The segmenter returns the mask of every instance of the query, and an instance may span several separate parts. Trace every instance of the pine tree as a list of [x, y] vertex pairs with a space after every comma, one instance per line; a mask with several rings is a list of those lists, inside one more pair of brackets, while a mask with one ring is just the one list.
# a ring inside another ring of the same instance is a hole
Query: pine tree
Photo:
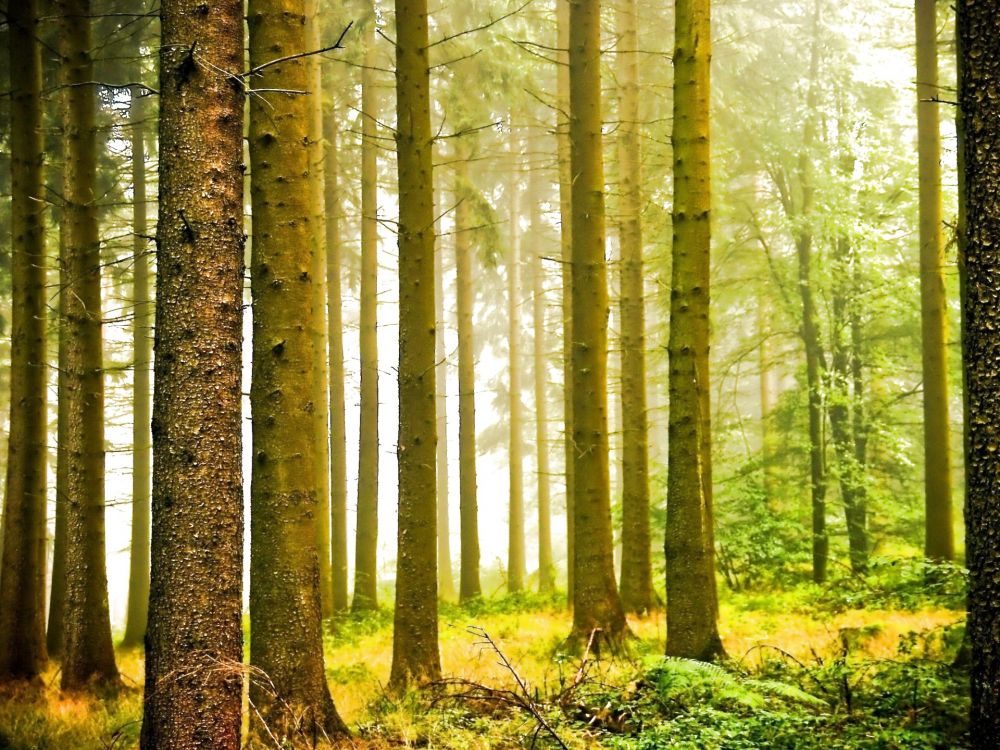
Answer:
[[708, 391], [711, 207], [709, 109], [711, 36], [710, 0], [679, 0], [675, 5], [673, 156], [674, 187], [670, 333], [668, 346], [670, 407], [669, 428], [667, 521], [665, 548], [667, 567], [667, 655], [706, 660], [714, 659], [724, 651], [717, 631], [711, 507], [708, 490], [712, 475], [704, 459], [703, 432], [709, 429]]
[[509, 517], [507, 588], [510, 593], [523, 591], [526, 565], [525, 546], [523, 481], [523, 433], [521, 338], [521, 234], [519, 225], [520, 217], [520, 146], [511, 121], [511, 152], [513, 169], [508, 184], [510, 207], [509, 232], [509, 245], [506, 267], [507, 274], [508, 372], [508, 405], [509, 433], [508, 456], [509, 496]]
[[66, 550], [66, 595], [63, 611], [63, 650], [60, 682], [64, 689], [82, 688], [93, 682], [115, 682], [118, 676], [111, 635], [106, 566], [104, 502], [104, 402], [100, 243], [97, 213], [97, 159], [96, 126], [97, 97], [91, 54], [91, 3], [87, 0], [60, 0], [56, 6], [60, 23], [60, 51], [63, 106], [62, 115], [64, 151], [62, 227], [63, 239], [61, 294], [65, 296], [63, 326], [65, 334], [65, 369], [66, 429], [63, 456], [66, 461]]
[[992, 93], [1000, 83], [1000, 38], [995, 32], [996, 20], [1000, 15], [1000, 2], [961, 0], [956, 5], [959, 73], [959, 143], [965, 229], [961, 243], [960, 271], [962, 284], [963, 354], [966, 407], [966, 556], [969, 573], [967, 636], [971, 655], [971, 746], [979, 750], [995, 747], [1000, 730], [1000, 582], [996, 576], [1000, 555], [997, 501], [1000, 494], [1000, 402], [996, 364], [1000, 356], [1000, 308], [997, 304], [996, 281], [1000, 272], [1000, 257], [996, 252], [1000, 234], [1000, 103]]
[[144, 750], [189, 750], [194, 747], [239, 750], [243, 675], [242, 600], [242, 551], [243, 531], [241, 379], [243, 260], [243, 87], [218, 71], [242, 71], [244, 63], [243, 4], [240, 0], [162, 0], [161, 5], [158, 246], [153, 419], [152, 555], [142, 743]]
[[9, 46], [11, 81], [12, 262], [11, 394], [8, 460], [4, 501], [2, 561], [0, 565], [0, 680], [36, 678], [46, 662], [45, 609], [46, 464], [47, 460], [45, 282], [46, 259], [44, 238], [43, 161], [41, 102], [42, 73], [36, 0], [8, 4]]
[[604, 175], [601, 137], [600, 0], [583, 0], [570, 4], [569, 26], [570, 130], [572, 181], [572, 348], [574, 531], [573, 639], [586, 643], [597, 628], [601, 632], [594, 647], [605, 643], [614, 647], [626, 633], [626, 623], [614, 576], [608, 457], [607, 400], [607, 338], [608, 290], [605, 257]]
[[441, 672], [438, 640], [436, 548], [436, 421], [434, 279], [435, 223], [433, 200], [432, 142], [428, 53], [428, 17], [426, 0], [396, 0], [396, 84], [397, 106], [396, 133], [399, 191], [399, 429], [398, 450], [399, 494], [397, 564], [393, 651], [390, 685], [398, 691], [415, 682], [437, 679]]

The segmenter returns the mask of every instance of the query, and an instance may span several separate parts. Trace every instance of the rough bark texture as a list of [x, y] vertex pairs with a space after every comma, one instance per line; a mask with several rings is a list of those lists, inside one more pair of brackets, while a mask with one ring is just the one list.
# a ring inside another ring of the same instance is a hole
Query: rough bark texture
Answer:
[[673, 171], [674, 179], [672, 269], [669, 344], [669, 391], [670, 395], [667, 520], [665, 548], [667, 568], [667, 655], [709, 660], [723, 654], [716, 621], [714, 556], [711, 507], [708, 489], [712, 477], [704, 458], [703, 436], [711, 420], [707, 407], [709, 340], [711, 205], [709, 109], [710, 93], [711, 20], [709, 0], [682, 0], [676, 4], [674, 79]]
[[960, 266], [963, 272], [963, 352], [966, 400], [966, 543], [969, 578], [967, 635], [971, 648], [971, 705], [970, 729], [973, 748], [994, 748], [1000, 733], [1000, 580], [996, 572], [1000, 566], [1000, 425], [1000, 309], [996, 295], [1000, 284], [1000, 198], [1000, 101], [995, 94], [1000, 81], [1000, 2], [961, 0], [957, 4], [957, 31], [959, 54], [960, 151], [963, 156], [966, 229]]
[[572, 297], [572, 171], [570, 151], [570, 124], [568, 116], [570, 106], [568, 53], [569, 47], [569, 0], [556, 0], [558, 58], [561, 63], [557, 71], [557, 92], [556, 125], [560, 223], [560, 235], [562, 270], [562, 330], [563, 352], [563, 428], [567, 555], [567, 600], [571, 608], [574, 600], [574, 575], [575, 516], [573, 508], [574, 488], [573, 400], [572, 349], [573, 334]]
[[397, 152], [399, 188], [399, 432], [398, 443], [399, 481], [398, 542], [393, 651], [390, 685], [396, 690], [441, 677], [438, 641], [436, 550], [436, 422], [434, 280], [434, 221], [427, 8], [427, 0], [396, 0], [397, 36], [396, 40]]
[[605, 257], [604, 177], [602, 149], [600, 78], [600, 0], [581, 0], [571, 3], [569, 21], [570, 131], [572, 180], [572, 374], [574, 466], [574, 544], [573, 627], [572, 638], [586, 642], [595, 629], [600, 631], [594, 645], [619, 643], [626, 632], [625, 619], [614, 576], [612, 529], [610, 507], [607, 422], [607, 344], [608, 290]]
[[43, 151], [41, 124], [41, 62], [37, 31], [36, 0], [8, 3], [7, 19], [10, 29], [12, 220], [12, 290], [11, 387], [9, 445], [4, 505], [2, 564], [0, 568], [0, 680], [36, 678], [46, 661], [45, 619], [46, 466], [47, 462], [45, 284], [44, 207], [42, 179]]
[[[332, 574], [338, 590], [333, 600], [346, 607], [347, 602], [348, 556], [347, 537], [347, 462], [346, 419], [341, 272], [343, 254], [340, 231], [339, 150], [339, 113], [335, 105], [335, 91], [329, 91], [328, 103], [323, 112], [326, 150], [324, 159], [326, 248], [326, 290], [329, 361], [329, 391], [330, 509]], [[333, 83], [337, 80], [330, 72]]]
[[[309, 738], [317, 732], [343, 733], [345, 729], [333, 706], [324, 672], [321, 624], [320, 566], [317, 551], [317, 524], [327, 521], [328, 504], [318, 499], [316, 481], [324, 434], [318, 441], [315, 430], [316, 312], [315, 272], [324, 270], [316, 262], [315, 182], [320, 180], [312, 130], [315, 107], [312, 97], [265, 94], [251, 98], [249, 136], [253, 222], [251, 285], [253, 301], [253, 363], [250, 395], [253, 431], [251, 495], [251, 558], [250, 571], [251, 665], [261, 672], [251, 680], [250, 697], [272, 735], [293, 739]], [[250, 67], [310, 48], [306, 0], [251, 0], [248, 7]], [[318, 93], [319, 80], [307, 58], [269, 66], [254, 84], [258, 88], [287, 88]]]
[[457, 140], [455, 172], [455, 245], [458, 352], [459, 434], [460, 532], [461, 553], [460, 570], [460, 601], [466, 601], [481, 596], [479, 531], [478, 524], [476, 427], [475, 406], [475, 359], [473, 323], [474, 290], [473, 269], [472, 219], [468, 199], [469, 184], [468, 162], [473, 153], [466, 143], [471, 135]]
[[455, 596], [454, 580], [452, 575], [449, 508], [449, 458], [447, 430], [447, 371], [448, 367], [445, 338], [446, 331], [444, 305], [443, 253], [437, 252], [435, 259], [435, 314], [437, 330], [435, 356], [437, 364], [437, 397], [436, 401], [438, 442], [436, 462], [437, 490], [437, 551], [439, 596], [445, 600], [453, 600]]
[[547, 394], [548, 384], [548, 337], [546, 327], [546, 289], [541, 242], [544, 233], [540, 202], [542, 173], [536, 167], [530, 171], [527, 200], [530, 217], [530, 244], [527, 252], [530, 258], [530, 271], [532, 290], [533, 352], [537, 505], [538, 515], [538, 583], [541, 594], [551, 592], [555, 587], [554, 567], [552, 549], [550, 479], [551, 472], [549, 454], [551, 447], [548, 434], [549, 408]]
[[148, 611], [149, 581], [151, 450], [150, 422], [151, 416], [150, 370], [152, 358], [152, 304], [150, 294], [150, 256], [147, 245], [145, 152], [144, 135], [146, 107], [142, 93], [136, 87], [132, 91], [130, 113], [133, 189], [133, 355], [133, 435], [132, 512], [129, 583], [126, 628], [122, 646], [141, 646], [145, 636]]
[[63, 610], [64, 636], [60, 683], [64, 689], [82, 688], [91, 682], [114, 682], [117, 676], [110, 624], [106, 567], [104, 504], [104, 399], [100, 245], [97, 216], [96, 88], [89, 83], [94, 80], [91, 52], [91, 9], [89, 0], [63, 0], [55, 5], [60, 17], [60, 49], [63, 107], [64, 179], [63, 185], [64, 261], [65, 278], [60, 291], [66, 296], [64, 326], [66, 335], [65, 369], [66, 429], [64, 455], [66, 459], [66, 597]]
[[508, 405], [509, 431], [508, 454], [509, 496], [508, 557], [507, 586], [509, 592], [523, 591], [526, 565], [523, 478], [523, 427], [521, 337], [521, 234], [519, 225], [520, 217], [520, 150], [512, 125], [511, 150], [513, 172], [508, 185], [510, 214], [509, 229], [509, 245], [506, 265], [507, 277], [508, 369]]
[[362, 97], [361, 209], [360, 348], [361, 374], [358, 486], [355, 575], [353, 609], [359, 611], [377, 608], [378, 469], [379, 438], [378, 431], [378, 350], [377, 333], [378, 235], [377, 154], [378, 144], [376, 131], [377, 103], [373, 66], [375, 62], [374, 50], [375, 14], [372, 6], [365, 33], [365, 65], [361, 73]]
[[153, 419], [152, 561], [143, 725], [140, 746], [145, 750], [239, 749], [243, 682], [241, 610], [243, 527], [241, 457], [241, 359], [243, 266], [243, 87], [217, 71], [242, 71], [244, 63], [243, 6], [241, 0], [166, 0], [161, 3], [159, 211]]
[[623, 606], [627, 612], [642, 614], [654, 608], [656, 599], [652, 578], [646, 387], [646, 352], [642, 225], [641, 220], [641, 161], [639, 119], [639, 94], [637, 8], [635, 0], [620, 0], [617, 11], [618, 31], [619, 132], [618, 138], [620, 201], [620, 273], [622, 450], [622, 557], [620, 587]]
[[950, 439], [947, 348], [947, 305], [944, 282], [945, 255], [942, 233], [941, 148], [938, 102], [937, 20], [935, 0], [915, 0], [917, 111], [919, 174], [921, 320], [922, 348], [925, 476], [925, 554], [930, 559], [951, 560], [954, 556], [954, 539], [952, 513]]

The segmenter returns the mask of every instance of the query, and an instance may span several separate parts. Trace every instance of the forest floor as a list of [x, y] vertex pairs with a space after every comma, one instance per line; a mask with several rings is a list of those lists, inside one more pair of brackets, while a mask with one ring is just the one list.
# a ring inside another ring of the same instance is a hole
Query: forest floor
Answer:
[[[850, 591], [807, 586], [781, 594], [723, 594], [719, 626], [729, 658], [722, 666], [662, 658], [665, 626], [663, 614], [629, 621], [634, 636], [626, 653], [611, 661], [564, 654], [561, 648], [571, 622], [560, 600], [529, 595], [485, 600], [469, 607], [442, 604], [440, 629], [444, 683], [396, 699], [385, 692], [392, 654], [391, 611], [343, 621], [327, 639], [327, 669], [335, 702], [356, 736], [346, 747], [507, 748], [732, 748], [948, 748], [964, 746], [968, 674], [952, 663], [961, 643], [964, 614], [950, 597], [927, 596], [932, 585], [901, 597], [856, 586]], [[0, 747], [18, 750], [118, 750], [136, 747], [141, 710], [142, 655], [134, 651], [119, 654], [125, 689], [113, 696], [61, 696], [55, 665], [46, 673], [43, 687], [0, 696]], [[274, 743], [254, 743], [253, 748], [274, 748]]]

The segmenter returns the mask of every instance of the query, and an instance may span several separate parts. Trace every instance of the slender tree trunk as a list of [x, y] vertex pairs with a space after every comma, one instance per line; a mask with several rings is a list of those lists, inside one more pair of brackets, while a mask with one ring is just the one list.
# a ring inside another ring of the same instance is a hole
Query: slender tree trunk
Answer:
[[145, 693], [141, 747], [145, 750], [191, 750], [202, 747], [236, 750], [240, 747], [243, 642], [241, 622], [243, 529], [241, 379], [243, 260], [243, 91], [217, 72], [244, 69], [243, 3], [239, 0], [162, 0], [161, 7], [158, 248], [154, 378], [151, 590], [147, 636]]
[[355, 580], [353, 607], [356, 612], [377, 608], [378, 467], [378, 357], [377, 334], [378, 235], [377, 215], [378, 205], [377, 186], [376, 95], [373, 66], [375, 61], [374, 50], [375, 15], [373, 6], [365, 35], [366, 44], [365, 65], [361, 73], [362, 98], [361, 233], [360, 349], [361, 367], [361, 390]]
[[520, 146], [511, 123], [511, 138], [512, 171], [509, 184], [510, 234], [507, 262], [508, 359], [509, 377], [508, 381], [509, 437], [508, 452], [509, 484], [508, 591], [512, 593], [523, 591], [526, 567], [523, 480], [523, 433], [521, 323], [521, 265], [520, 200]]
[[654, 609], [656, 600], [652, 577], [646, 386], [646, 340], [642, 230], [641, 217], [641, 159], [639, 123], [639, 75], [638, 70], [637, 5], [635, 0], [620, 0], [617, 10], [618, 30], [618, 79], [620, 88], [618, 153], [619, 157], [621, 261], [620, 265], [621, 375], [623, 468], [621, 597], [625, 611], [641, 614]]
[[538, 566], [539, 590], [542, 594], [552, 592], [555, 586], [552, 544], [549, 452], [551, 448], [548, 433], [549, 408], [547, 394], [548, 382], [548, 338], [546, 328], [546, 288], [541, 243], [544, 230], [540, 213], [540, 189], [541, 173], [536, 167], [530, 170], [527, 199], [530, 215], [530, 233], [531, 243], [528, 252], [531, 266], [533, 335], [533, 359], [538, 522]]
[[152, 306], [150, 294], [150, 255], [147, 251], [146, 190], [144, 131], [146, 110], [142, 92], [134, 86], [131, 96], [130, 113], [133, 189], [133, 357], [133, 436], [132, 515], [129, 584], [126, 629], [122, 645], [130, 647], [142, 645], [146, 630], [149, 590], [151, 447], [150, 423], [151, 415], [150, 369], [152, 358]]
[[111, 635], [106, 568], [104, 502], [104, 404], [100, 242], [97, 217], [96, 89], [90, 82], [94, 81], [91, 53], [91, 9], [89, 0], [63, 0], [57, 5], [60, 16], [60, 51], [63, 94], [64, 186], [65, 258], [66, 282], [60, 293], [65, 294], [66, 372], [67, 423], [65, 457], [67, 461], [66, 532], [66, 598], [63, 611], [64, 633], [61, 686], [65, 689], [82, 688], [93, 682], [115, 682], [118, 676]]
[[608, 291], [605, 259], [604, 186], [601, 128], [600, 31], [600, 0], [582, 0], [571, 4], [569, 20], [570, 130], [572, 177], [572, 374], [574, 467], [574, 599], [573, 638], [585, 642], [597, 628], [600, 632], [594, 647], [604, 643], [614, 647], [628, 631], [614, 576], [608, 465], [607, 394], [607, 339]]
[[942, 234], [941, 159], [938, 99], [937, 25], [935, 0], [916, 0], [917, 107], [919, 178], [921, 319], [923, 385], [925, 482], [925, 555], [930, 559], [951, 560], [954, 556], [951, 486], [950, 428], [949, 419], [947, 345], [947, 309], [943, 269], [945, 262]]
[[1000, 565], [1000, 517], [997, 513], [997, 498], [1000, 494], [1000, 393], [997, 366], [1000, 355], [1000, 310], [996, 303], [996, 280], [1000, 272], [1000, 258], [996, 251], [1000, 238], [1000, 102], [992, 93], [1000, 82], [1000, 39], [995, 32], [1000, 5], [996, 0], [982, 1], [961, 0], [957, 4], [960, 127], [959, 146], [962, 160], [965, 228], [962, 262], [963, 357], [966, 401], [966, 557], [969, 573], [967, 634], [971, 656], [971, 746], [979, 750], [995, 747], [1000, 730], [1000, 580], [995, 573]]
[[472, 222], [469, 201], [471, 194], [467, 164], [473, 153], [465, 141], [475, 136], [470, 135], [457, 140], [455, 174], [455, 246], [458, 349], [459, 435], [460, 518], [461, 538], [460, 601], [466, 601], [481, 596], [476, 464], [475, 373], [475, 356], [473, 336], [473, 308], [474, 298]]
[[573, 174], [571, 160], [569, 111], [570, 107], [569, 48], [569, 0], [556, 0], [557, 22], [557, 56], [560, 62], [557, 72], [557, 89], [556, 128], [560, 215], [560, 231], [562, 274], [563, 403], [565, 496], [567, 532], [567, 603], [572, 607], [574, 602], [575, 550], [574, 476], [575, 452], [573, 441], [573, 372], [572, 363], [573, 341], [572, 290], [572, 195]]
[[[316, 434], [316, 362], [326, 356], [316, 350], [317, 278], [325, 268], [316, 262], [315, 221], [320, 143], [314, 139], [316, 97], [267, 94], [251, 98], [249, 135], [253, 229], [251, 284], [253, 300], [253, 363], [250, 395], [253, 429], [251, 503], [251, 560], [250, 571], [251, 665], [267, 678], [251, 681], [250, 697], [270, 732], [292, 740], [312, 737], [318, 729], [332, 735], [346, 731], [331, 699], [324, 672], [321, 624], [320, 564], [317, 553], [317, 525], [328, 518], [328, 504], [318, 497], [317, 477], [327, 478], [327, 466], [318, 467], [327, 438]], [[311, 18], [307, 0], [251, 0], [248, 6], [250, 67], [309, 48], [314, 42], [306, 27]], [[319, 79], [310, 60], [300, 59], [268, 67], [255, 85], [260, 88], [283, 88], [319, 92]]]
[[9, 443], [3, 521], [3, 550], [0, 568], [0, 681], [38, 676], [46, 661], [45, 630], [46, 487], [47, 443], [46, 390], [46, 310], [44, 225], [42, 120], [41, 95], [42, 76], [36, 0], [10, 3], [8, 13], [11, 90], [12, 260], [11, 389]]
[[674, 69], [673, 166], [674, 183], [669, 375], [670, 408], [669, 427], [667, 524], [665, 548], [667, 568], [667, 654], [702, 660], [712, 660], [724, 652], [718, 633], [710, 487], [711, 473], [706, 461], [704, 433], [709, 429], [708, 388], [711, 216], [710, 149], [709, 119], [711, 34], [710, 0], [682, 0], [676, 4]]
[[323, 111], [325, 137], [324, 182], [326, 253], [326, 288], [329, 393], [330, 511], [333, 600], [335, 614], [348, 609], [347, 486], [347, 469], [346, 419], [341, 270], [343, 265], [340, 226], [339, 159], [339, 112], [335, 104], [335, 92], [329, 91], [327, 99], [329, 104]]
[[757, 298], [757, 333], [759, 340], [758, 356], [759, 376], [759, 392], [761, 416], [761, 456], [764, 494], [769, 508], [776, 510], [777, 495], [776, 458], [776, 431], [773, 423], [778, 394], [778, 374], [773, 362], [774, 354], [771, 341], [772, 309], [770, 298], [766, 290]]
[[449, 466], [447, 428], [447, 360], [445, 336], [446, 331], [444, 305], [443, 253], [438, 252], [435, 257], [435, 310], [436, 326], [437, 398], [436, 403], [438, 444], [436, 465], [437, 487], [437, 516], [438, 534], [437, 547], [439, 596], [445, 600], [454, 600], [455, 592], [451, 561], [449, 507]]
[[399, 408], [400, 412], [398, 448], [399, 494], [398, 545], [393, 654], [390, 683], [395, 690], [441, 677], [438, 641], [436, 549], [436, 422], [434, 280], [434, 223], [432, 149], [428, 55], [427, 0], [396, 0], [397, 37], [396, 42], [397, 146], [399, 190]]
[[839, 477], [841, 497], [844, 507], [848, 537], [851, 568], [854, 574], [866, 573], [868, 565], [868, 547], [865, 491], [862, 467], [856, 460], [856, 438], [851, 413], [852, 400], [850, 391], [852, 379], [851, 364], [851, 347], [846, 337], [850, 334], [847, 307], [856, 303], [850, 296], [849, 287], [851, 280], [850, 272], [851, 252], [848, 239], [842, 237], [837, 240], [834, 251], [834, 281], [832, 299], [832, 345], [831, 371], [829, 375], [831, 398], [829, 415]]

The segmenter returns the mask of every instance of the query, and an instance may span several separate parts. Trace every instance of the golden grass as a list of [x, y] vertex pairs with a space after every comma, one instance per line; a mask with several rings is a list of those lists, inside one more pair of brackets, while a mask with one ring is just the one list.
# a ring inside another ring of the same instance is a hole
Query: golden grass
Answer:
[[[520, 747], [523, 736], [534, 728], [532, 720], [518, 715], [476, 719], [448, 712], [446, 704], [429, 712], [425, 696], [414, 696], [398, 701], [385, 700], [384, 686], [390, 672], [392, 648], [392, 628], [385, 626], [368, 635], [352, 636], [348, 625], [348, 636], [328, 639], [327, 666], [335, 702], [346, 721], [359, 730], [357, 739], [348, 745], [359, 748], [413, 747], [495, 749]], [[864, 634], [853, 645], [857, 657], [887, 658], [895, 655], [900, 638], [908, 633], [928, 631], [961, 620], [963, 612], [929, 609], [921, 611], [854, 610], [823, 617], [773, 605], [757, 608], [745, 601], [727, 601], [722, 604], [721, 625], [723, 641], [730, 656], [751, 664], [764, 656], [772, 645], [805, 662], [839, 653], [841, 629]], [[121, 750], [134, 747], [141, 711], [142, 656], [138, 651], [119, 652], [119, 663], [125, 687], [116, 697], [99, 698], [82, 694], [64, 695], [58, 690], [58, 666], [49, 667], [40, 686], [0, 695], [0, 746], [26, 750]], [[513, 677], [472, 628], [483, 627], [512, 663], [520, 676], [543, 695], [559, 690], [560, 679], [572, 679], [579, 659], [556, 658], [571, 623], [567, 612], [557, 609], [476, 616], [454, 611], [439, 624], [442, 662], [444, 674], [495, 687], [513, 687]], [[624, 684], [642, 668], [641, 659], [662, 653], [666, 629], [663, 614], [629, 621], [634, 637], [628, 658], [596, 665], [591, 674], [607, 682]], [[595, 741], [583, 731], [564, 732], [564, 739], [574, 748], [594, 747]]]

